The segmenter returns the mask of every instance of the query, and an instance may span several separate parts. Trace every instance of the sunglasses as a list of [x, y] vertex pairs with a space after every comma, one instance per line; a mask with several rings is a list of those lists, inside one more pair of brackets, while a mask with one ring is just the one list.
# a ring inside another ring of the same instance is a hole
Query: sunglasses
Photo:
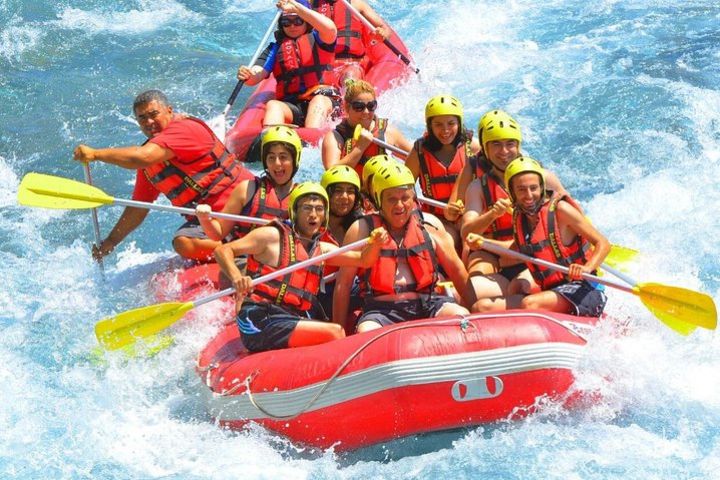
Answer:
[[370, 112], [374, 112], [376, 109], [378, 104], [376, 100], [373, 100], [366, 103], [359, 101], [354, 101], [350, 102], [350, 105], [355, 112], [363, 112], [366, 108]]
[[285, 28], [289, 27], [292, 25], [296, 26], [300, 26], [304, 24], [305, 22], [303, 19], [298, 16], [294, 16], [292, 17], [282, 17], [279, 21], [280, 25]]

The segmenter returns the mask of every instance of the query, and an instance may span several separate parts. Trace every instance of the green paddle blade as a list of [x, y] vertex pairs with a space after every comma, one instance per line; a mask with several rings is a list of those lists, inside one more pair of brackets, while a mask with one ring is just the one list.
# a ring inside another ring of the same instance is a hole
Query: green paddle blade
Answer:
[[58, 209], [86, 209], [114, 203], [114, 198], [106, 194], [101, 190], [85, 183], [55, 176], [37, 173], [29, 173], [23, 178], [18, 191], [18, 203], [27, 206]]
[[152, 305], [124, 312], [116, 316], [101, 320], [95, 325], [95, 332], [99, 343], [106, 349], [114, 350], [133, 343], [138, 338], [148, 337], [165, 329], [184, 316], [185, 313], [194, 307], [194, 302], [170, 302]]
[[654, 283], [641, 283], [636, 286], [634, 290], [646, 307], [658, 318], [671, 328], [684, 335], [691, 333], [697, 326], [709, 329], [715, 329], [717, 325], [717, 312], [715, 304], [711, 297], [693, 290]]
[[623, 271], [623, 265], [632, 262], [639, 253], [638, 251], [625, 247], [613, 244], [609, 253], [605, 259], [604, 262], [612, 267]]

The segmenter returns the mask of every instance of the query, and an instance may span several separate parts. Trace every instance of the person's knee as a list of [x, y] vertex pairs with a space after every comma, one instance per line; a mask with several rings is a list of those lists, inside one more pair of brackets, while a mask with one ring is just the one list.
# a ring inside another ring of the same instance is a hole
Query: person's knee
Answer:
[[173, 239], [172, 245], [177, 254], [187, 259], [200, 260], [206, 260], [211, 259], [215, 242], [202, 241], [190, 237], [178, 236]]
[[528, 295], [521, 299], [520, 306], [521, 309], [530, 309], [534, 310], [543, 308], [543, 304], [538, 296], [534, 295]]
[[481, 298], [474, 303], [471, 307], [471, 312], [476, 313], [486, 313], [491, 312], [496, 310], [495, 303], [493, 299], [489, 298]]
[[335, 324], [329, 324], [329, 328], [328, 331], [331, 338], [331, 340], [336, 340], [340, 339], [345, 338], [345, 332], [341, 325]]
[[436, 316], [440, 317], [443, 316], [447, 316], [466, 315], [470, 313], [466, 308], [456, 303], [449, 302], [444, 304], [437, 312]]

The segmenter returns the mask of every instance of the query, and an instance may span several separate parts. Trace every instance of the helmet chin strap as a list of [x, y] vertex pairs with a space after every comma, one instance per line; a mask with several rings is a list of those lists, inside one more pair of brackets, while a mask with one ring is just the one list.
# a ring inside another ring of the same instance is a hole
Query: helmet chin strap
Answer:
[[519, 208], [524, 214], [529, 215], [533, 215], [537, 214], [545, 202], [546, 198], [546, 195], [544, 195], [530, 207], [526, 207], [521, 205], [516, 206], [516, 208]]

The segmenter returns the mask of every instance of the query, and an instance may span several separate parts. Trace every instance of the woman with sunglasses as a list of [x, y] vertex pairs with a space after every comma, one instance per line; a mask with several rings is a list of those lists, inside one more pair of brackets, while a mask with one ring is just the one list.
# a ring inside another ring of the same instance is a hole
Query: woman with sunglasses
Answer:
[[277, 41], [270, 44], [261, 57], [266, 59], [264, 65], [243, 66], [239, 68], [237, 78], [250, 86], [255, 85], [273, 73], [277, 81], [275, 95], [276, 99], [268, 101], [263, 122], [265, 126], [291, 123], [312, 128], [320, 128], [325, 124], [334, 107], [332, 98], [340, 96], [336, 89], [332, 87], [335, 44], [337, 36], [337, 30], [333, 21], [321, 14], [312, 10], [306, 0], [279, 0], [276, 6], [283, 11], [275, 36]]
[[[324, 135], [322, 146], [322, 159], [325, 169], [338, 165], [346, 165], [354, 169], [361, 177], [364, 164], [373, 156], [385, 154], [385, 150], [372, 142], [372, 138], [377, 138], [408, 152], [412, 145], [398, 129], [388, 124], [388, 120], [384, 118], [378, 118], [374, 113], [378, 106], [375, 88], [369, 83], [363, 80], [348, 80], [345, 82], [344, 109], [345, 117], [335, 129]], [[360, 136], [355, 141], [354, 134], [357, 125], [363, 126]]]
[[[420, 180], [420, 186], [424, 196], [443, 202], [449, 201], [456, 179], [468, 159], [479, 151], [479, 143], [472, 141], [472, 131], [463, 129], [463, 106], [457, 98], [447, 95], [439, 95], [429, 100], [425, 108], [426, 132], [421, 138], [417, 139], [405, 163], [416, 178]], [[455, 204], [453, 210], [455, 220], [446, 217], [442, 208], [423, 206], [423, 210], [439, 217], [448, 231], [454, 238], [456, 247], [461, 250], [459, 215], [462, 215], [463, 208], [462, 204]]]

